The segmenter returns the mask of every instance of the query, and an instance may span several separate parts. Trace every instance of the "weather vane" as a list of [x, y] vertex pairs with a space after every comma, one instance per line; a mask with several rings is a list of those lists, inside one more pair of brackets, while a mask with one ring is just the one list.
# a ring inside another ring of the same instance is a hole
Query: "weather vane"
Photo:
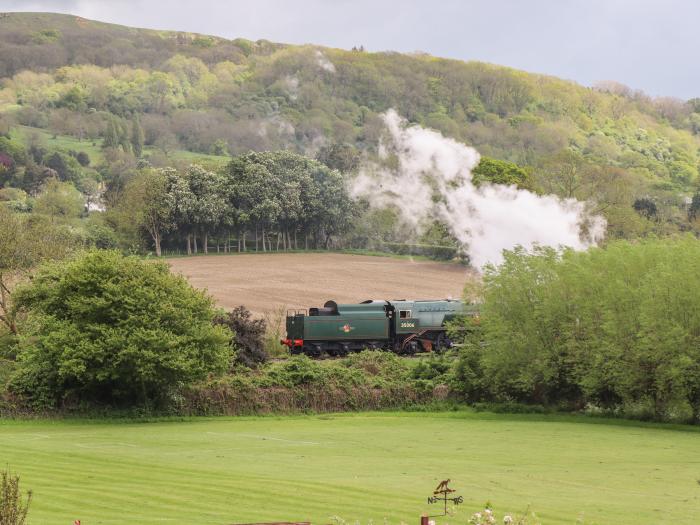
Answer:
[[444, 515], [448, 515], [447, 503], [452, 502], [455, 506], [463, 503], [463, 496], [452, 496], [450, 495], [456, 491], [448, 487], [450, 479], [442, 481], [433, 492], [433, 496], [428, 498], [428, 503], [432, 504], [440, 502], [444, 502]]

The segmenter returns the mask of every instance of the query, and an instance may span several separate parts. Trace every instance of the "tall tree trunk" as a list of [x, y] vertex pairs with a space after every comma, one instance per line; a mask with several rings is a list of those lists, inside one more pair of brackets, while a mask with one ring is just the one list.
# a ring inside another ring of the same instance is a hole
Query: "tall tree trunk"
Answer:
[[198, 254], [198, 246], [197, 237], [197, 233], [194, 233], [193, 236], [194, 250], [194, 254]]
[[256, 223], [255, 232], [255, 250], [257, 253], [258, 249], [258, 226]]
[[277, 236], [276, 251], [279, 251], [280, 243], [280, 237], [281, 235], [279, 231], [277, 234]]
[[208, 254], [208, 234], [209, 233], [205, 232], [203, 237], [204, 249], [204, 253], [207, 254]]
[[308, 232], [305, 232], [305, 250], [308, 250]]
[[187, 255], [192, 255], [191, 238], [191, 234], [187, 234]]
[[262, 230], [262, 251], [265, 252], [266, 252], [266, 246], [265, 229], [263, 225]]
[[154, 237], [155, 249], [157, 258], [158, 257], [160, 257], [162, 252], [161, 251], [161, 237], [159, 232], [156, 232], [153, 237]]

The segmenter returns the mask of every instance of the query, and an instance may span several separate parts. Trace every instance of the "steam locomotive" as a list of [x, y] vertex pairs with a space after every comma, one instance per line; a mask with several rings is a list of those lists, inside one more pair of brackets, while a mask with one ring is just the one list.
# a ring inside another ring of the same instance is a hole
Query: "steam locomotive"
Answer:
[[323, 355], [340, 356], [365, 349], [374, 349], [392, 351], [398, 354], [412, 354], [420, 352], [441, 352], [452, 345], [446, 333], [446, 323], [460, 315], [477, 315], [476, 307], [457, 300], [368, 300], [358, 304], [339, 304], [331, 300], [326, 302], [322, 308], [310, 308], [308, 312], [304, 310], [291, 310], [286, 313], [286, 337], [280, 341], [294, 354], [302, 353], [314, 357]]

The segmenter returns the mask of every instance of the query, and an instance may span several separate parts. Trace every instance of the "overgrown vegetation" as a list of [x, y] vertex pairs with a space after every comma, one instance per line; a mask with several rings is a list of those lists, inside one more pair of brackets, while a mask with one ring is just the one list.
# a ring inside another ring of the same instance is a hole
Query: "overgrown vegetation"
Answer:
[[[29, 212], [50, 179], [73, 185], [93, 206], [106, 188], [111, 196], [102, 204], [109, 209], [117, 206], [122, 188], [152, 167], [186, 170], [186, 151], [198, 156], [202, 171], [240, 177], [246, 170], [222, 169], [229, 156], [250, 152], [288, 150], [314, 158], [343, 174], [354, 172], [364, 159], [375, 160], [384, 126], [379, 115], [392, 107], [410, 120], [476, 147], [486, 157], [475, 173], [476, 180], [518, 185], [538, 192], [593, 201], [608, 221], [608, 237], [625, 238], [699, 230], [691, 199], [697, 190], [700, 102], [653, 98], [611, 82], [592, 90], [570, 82], [475, 62], [466, 63], [427, 56], [340, 50], [225, 39], [191, 34], [137, 30], [59, 15], [9, 13], [0, 20], [0, 184], [13, 189], [1, 197], [13, 207]], [[254, 210], [238, 209], [218, 223], [201, 209], [189, 233], [180, 228], [162, 233], [168, 249], [186, 250], [180, 238], [213, 235], [217, 247], [226, 245], [234, 233], [236, 246], [246, 232], [269, 244], [300, 246], [293, 234], [314, 236], [313, 245], [394, 250], [393, 242], [404, 245], [399, 250], [450, 257], [456, 256], [454, 240], [436, 223], [421, 240], [408, 237], [391, 211], [354, 210], [350, 228], [340, 219], [338, 232], [328, 228], [337, 222], [331, 216], [319, 233], [301, 221], [317, 210], [312, 192], [299, 206], [295, 187], [305, 183], [297, 177], [279, 177], [279, 167], [249, 156], [250, 176], [262, 177], [266, 169], [272, 179], [258, 196], [266, 201]], [[86, 229], [91, 242], [137, 250], [158, 249], [158, 239], [145, 229], [125, 231], [112, 221], [94, 219]], [[297, 160], [307, 176], [320, 168]], [[332, 184], [321, 198], [335, 195]]]
[[66, 404], [105, 404], [113, 406], [162, 405], [168, 396], [182, 386], [204, 378], [209, 374], [224, 372], [232, 357], [224, 328], [212, 324], [214, 313], [211, 299], [202, 292], [193, 289], [184, 278], [171, 274], [168, 267], [109, 251], [93, 251], [78, 255], [67, 261], [43, 264], [34, 275], [32, 281], [19, 287], [14, 295], [14, 308], [21, 318], [17, 354], [18, 371], [11, 380], [11, 390], [22, 395], [37, 408], [56, 408]]
[[670, 239], [650, 239], [637, 242], [619, 241], [584, 252], [559, 252], [543, 247], [530, 254], [520, 249], [507, 253], [503, 266], [489, 268], [484, 276], [482, 314], [478, 325], [468, 321], [464, 345], [455, 371], [456, 387], [464, 398], [471, 401], [490, 400], [550, 405], [563, 408], [607, 411], [636, 417], [700, 422], [700, 316], [697, 306], [700, 293], [700, 242], [690, 236]]
[[251, 369], [237, 368], [232, 373], [213, 381], [199, 384], [187, 390], [182, 399], [183, 405], [177, 409], [183, 413], [195, 415], [212, 414], [240, 415], [251, 414], [309, 412], [333, 412], [398, 408], [412, 408], [450, 404], [448, 384], [451, 380], [451, 357], [434, 357], [410, 360], [387, 352], [365, 351], [337, 360], [314, 360], [302, 354]]
[[231, 333], [229, 344], [233, 355], [235, 351], [235, 361], [247, 367], [252, 368], [267, 361], [269, 357], [265, 349], [265, 338], [267, 330], [267, 325], [264, 319], [254, 319], [248, 309], [241, 305], [226, 313], [219, 313], [214, 319], [214, 324], [227, 327]]
[[27, 517], [32, 497], [32, 492], [28, 491], [25, 498], [20, 487], [20, 479], [18, 475], [12, 475], [7, 469], [0, 471], [0, 525], [24, 525], [27, 521]]

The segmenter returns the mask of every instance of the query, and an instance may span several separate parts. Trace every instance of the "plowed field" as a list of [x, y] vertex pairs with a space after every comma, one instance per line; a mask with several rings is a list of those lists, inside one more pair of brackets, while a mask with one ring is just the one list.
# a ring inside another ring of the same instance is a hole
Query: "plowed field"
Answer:
[[328, 253], [305, 253], [283, 254], [217, 255], [169, 259], [168, 263], [174, 271], [183, 275], [196, 287], [207, 289], [221, 307], [230, 308], [243, 304], [255, 314], [261, 315], [282, 309], [322, 306], [329, 298], [341, 303], [358, 302], [367, 299], [420, 299], [459, 298], [469, 274], [467, 268], [458, 264], [385, 257]]

